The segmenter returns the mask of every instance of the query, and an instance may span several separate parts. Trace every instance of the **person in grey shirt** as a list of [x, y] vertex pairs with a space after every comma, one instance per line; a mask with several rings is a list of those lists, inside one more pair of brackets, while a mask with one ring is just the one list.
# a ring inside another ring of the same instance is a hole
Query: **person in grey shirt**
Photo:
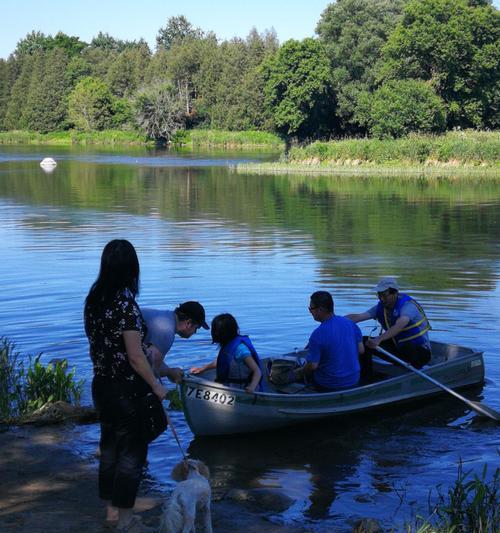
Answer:
[[165, 357], [174, 342], [176, 334], [183, 338], [189, 338], [196, 333], [199, 328], [209, 329], [205, 317], [205, 311], [202, 305], [195, 301], [188, 301], [181, 304], [173, 311], [148, 308], [142, 308], [142, 314], [148, 329], [144, 342], [148, 345], [148, 358], [156, 375], [160, 377], [165, 376], [176, 384], [183, 378], [183, 369], [170, 367], [165, 362]]
[[371, 364], [371, 357], [379, 346], [399, 357], [416, 368], [420, 368], [429, 362], [431, 358], [431, 347], [428, 332], [431, 328], [422, 306], [414, 299], [408, 295], [400, 292], [399, 284], [394, 277], [385, 277], [374, 288], [380, 302], [363, 313], [345, 315], [356, 323], [375, 318], [380, 324], [383, 332], [377, 336], [366, 340], [367, 354], [362, 362], [362, 373], [370, 375], [370, 370], [366, 371], [367, 361]]

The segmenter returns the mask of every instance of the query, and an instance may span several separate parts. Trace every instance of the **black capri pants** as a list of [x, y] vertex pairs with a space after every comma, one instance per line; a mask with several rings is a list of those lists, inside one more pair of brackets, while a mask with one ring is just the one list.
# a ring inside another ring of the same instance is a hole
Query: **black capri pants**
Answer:
[[140, 435], [139, 418], [133, 397], [122, 385], [109, 379], [95, 376], [92, 383], [92, 392], [94, 404], [98, 413], [101, 428], [99, 474], [98, 479], [99, 497], [104, 500], [110, 501], [113, 506], [126, 509], [133, 508], [142, 476], [143, 469], [147, 455], [148, 445]]

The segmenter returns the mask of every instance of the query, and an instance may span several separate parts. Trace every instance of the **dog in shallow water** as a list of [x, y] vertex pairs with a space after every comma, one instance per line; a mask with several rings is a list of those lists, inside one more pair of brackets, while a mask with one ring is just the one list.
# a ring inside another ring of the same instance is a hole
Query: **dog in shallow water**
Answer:
[[211, 491], [209, 481], [209, 471], [206, 465], [200, 461], [188, 459], [177, 464], [173, 469], [171, 476], [178, 483], [164, 509], [160, 526], [159, 533], [194, 533], [198, 530], [207, 533], [212, 533], [211, 514], [210, 508], [211, 498]]

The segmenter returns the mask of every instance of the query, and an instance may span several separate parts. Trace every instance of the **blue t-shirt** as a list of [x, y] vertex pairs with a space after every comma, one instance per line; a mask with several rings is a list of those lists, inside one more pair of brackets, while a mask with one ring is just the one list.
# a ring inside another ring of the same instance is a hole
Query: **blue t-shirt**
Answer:
[[362, 333], [358, 326], [350, 320], [344, 317], [335, 315], [327, 320], [314, 330], [309, 339], [307, 362], [318, 363], [318, 368], [314, 371], [313, 379], [316, 384], [324, 388], [333, 389], [345, 388], [357, 385], [359, 381], [360, 369], [358, 357], [358, 343], [362, 342]]

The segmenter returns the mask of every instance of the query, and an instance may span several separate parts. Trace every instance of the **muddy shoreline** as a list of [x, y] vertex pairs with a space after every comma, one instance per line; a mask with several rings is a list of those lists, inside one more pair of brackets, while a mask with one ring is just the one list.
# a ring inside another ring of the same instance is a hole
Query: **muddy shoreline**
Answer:
[[[97, 496], [97, 461], [95, 457], [86, 457], [76, 453], [72, 444], [76, 437], [76, 429], [66, 424], [39, 427], [29, 426], [7, 428], [0, 432], [0, 531], [7, 533], [40, 533], [49, 531], [53, 533], [82, 533], [92, 531], [111, 531], [103, 526], [103, 507]], [[269, 522], [268, 517], [271, 513], [260, 505], [225, 498], [212, 503], [213, 532], [222, 533], [241, 531], [252, 533], [305, 533], [309, 530], [300, 526], [280, 525]], [[147, 488], [142, 484], [136, 506], [136, 510], [148, 525], [158, 526], [163, 502], [167, 495]]]

